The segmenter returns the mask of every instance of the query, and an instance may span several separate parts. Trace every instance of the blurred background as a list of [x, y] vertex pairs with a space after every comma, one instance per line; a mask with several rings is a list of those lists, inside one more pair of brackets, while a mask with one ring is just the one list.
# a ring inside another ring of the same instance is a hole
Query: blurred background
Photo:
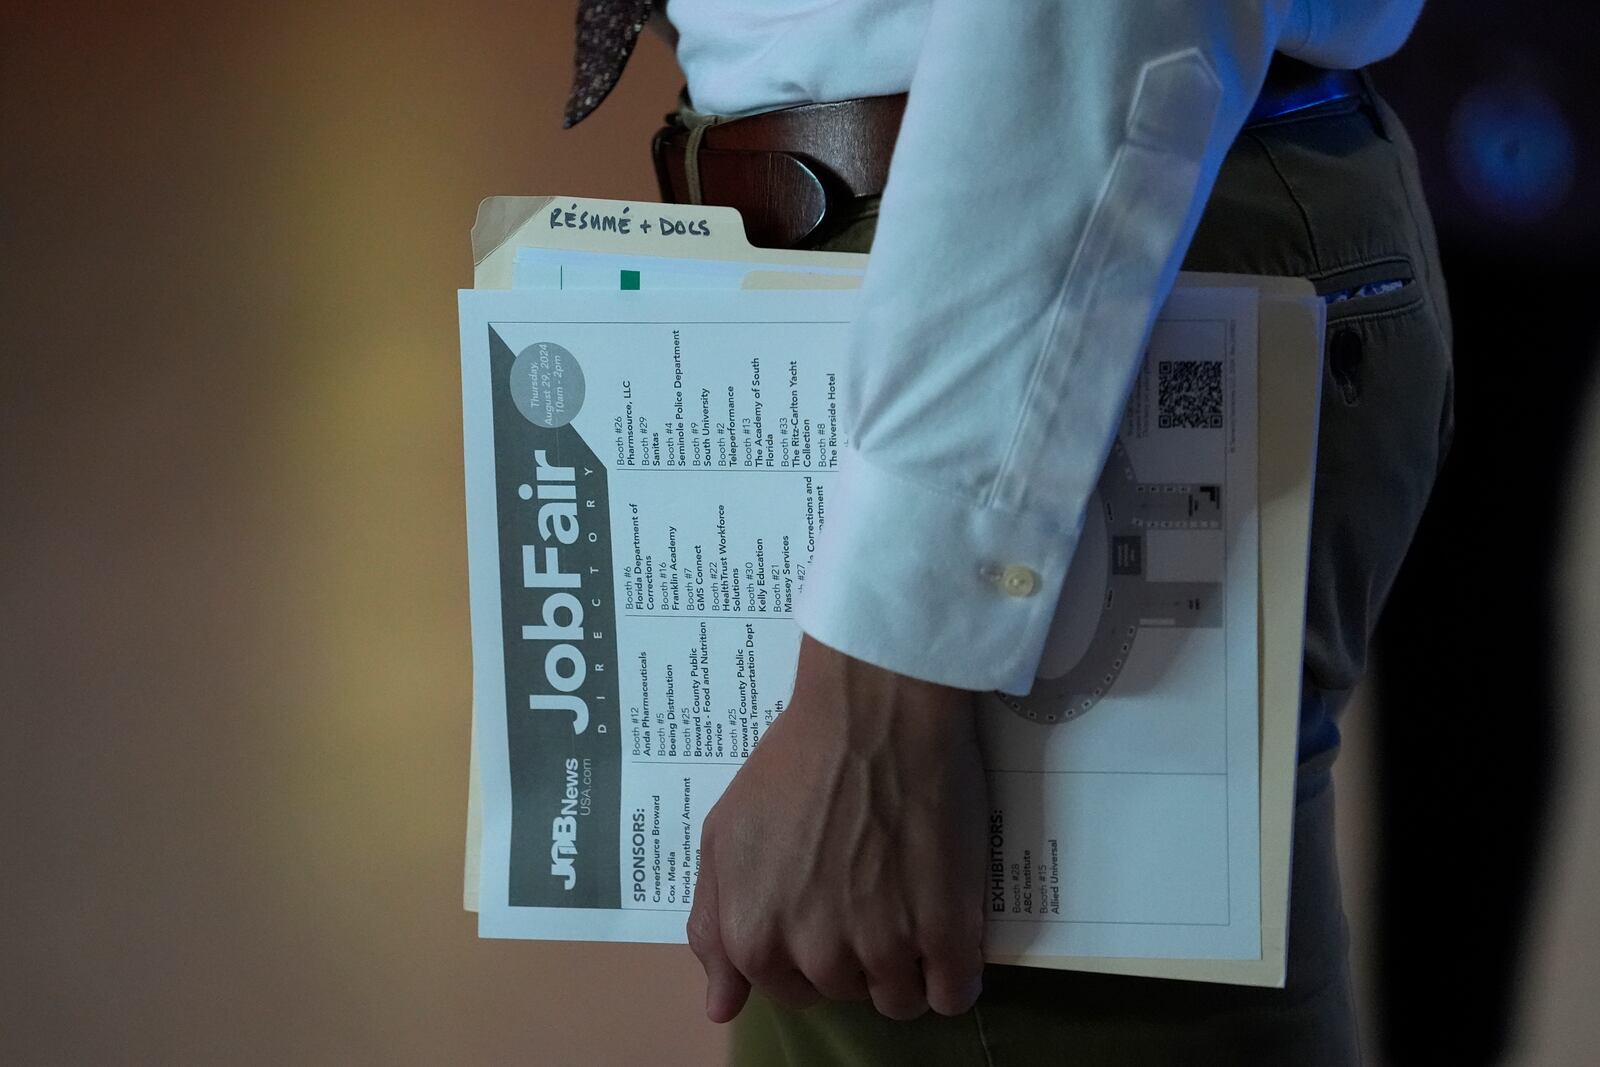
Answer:
[[[0, 1064], [714, 1063], [722, 1040], [701, 1014], [699, 969], [681, 948], [480, 942], [459, 903], [468, 757], [469, 670], [454, 291], [472, 282], [467, 235], [480, 197], [554, 191], [654, 199], [646, 143], [680, 84], [668, 49], [648, 36], [612, 101], [574, 132], [559, 130], [570, 63], [572, 3], [398, 0], [377, 4], [55, 4], [0, 13], [0, 856]], [[1376, 73], [1420, 144], [1452, 275], [1460, 353], [1460, 434], [1450, 470], [1384, 627], [1380, 671], [1349, 719], [1339, 781], [1348, 907], [1373, 1063], [1582, 1064], [1599, 1048], [1600, 763], [1600, 425], [1594, 384], [1600, 144], [1591, 4], [1550, 0], [1498, 15], [1463, 0], [1433, 0], [1412, 49]]]

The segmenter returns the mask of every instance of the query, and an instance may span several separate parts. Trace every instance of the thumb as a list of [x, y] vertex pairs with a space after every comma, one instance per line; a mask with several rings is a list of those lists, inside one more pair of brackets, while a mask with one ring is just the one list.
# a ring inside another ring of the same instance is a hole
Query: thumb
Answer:
[[745, 1004], [751, 989], [750, 983], [728, 959], [721, 936], [721, 920], [715, 874], [709, 854], [705, 854], [698, 874], [695, 900], [688, 920], [687, 931], [689, 945], [703, 966], [707, 980], [706, 1012], [711, 1021], [725, 1024], [737, 1016]]

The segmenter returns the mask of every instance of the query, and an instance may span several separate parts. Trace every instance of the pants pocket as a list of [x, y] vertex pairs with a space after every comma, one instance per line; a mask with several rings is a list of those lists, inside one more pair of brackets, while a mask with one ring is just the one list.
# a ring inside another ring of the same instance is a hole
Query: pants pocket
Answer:
[[[1440, 413], [1448, 410], [1451, 374], [1449, 356], [1425, 298], [1415, 282], [1373, 297], [1343, 301], [1344, 309], [1330, 304], [1308, 579], [1306, 666], [1314, 684], [1328, 690], [1352, 688], [1365, 667], [1368, 644], [1379, 613], [1414, 534], [1437, 473], [1444, 446]], [[1331, 285], [1349, 280], [1330, 273]]]

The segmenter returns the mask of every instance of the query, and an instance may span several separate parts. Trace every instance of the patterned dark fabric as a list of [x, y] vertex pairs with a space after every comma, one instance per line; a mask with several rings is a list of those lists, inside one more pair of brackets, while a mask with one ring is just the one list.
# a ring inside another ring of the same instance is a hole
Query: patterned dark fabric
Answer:
[[574, 79], [565, 114], [565, 127], [570, 128], [592, 113], [616, 85], [652, 10], [654, 0], [579, 0]]

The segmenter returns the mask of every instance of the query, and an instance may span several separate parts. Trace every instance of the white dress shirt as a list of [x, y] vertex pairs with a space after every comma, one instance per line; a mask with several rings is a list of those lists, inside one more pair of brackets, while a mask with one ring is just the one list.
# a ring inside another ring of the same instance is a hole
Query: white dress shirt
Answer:
[[1153, 320], [1171, 286], [1223, 159], [1253, 105], [1275, 50], [1326, 67], [1358, 67], [1393, 53], [1409, 33], [1424, 0], [671, 0], [667, 11], [696, 109], [728, 115], [796, 104], [911, 91], [883, 202], [845, 379], [842, 415], [851, 443], [796, 613], [803, 629], [826, 645], [900, 673], [958, 687], [1022, 693], [1030, 689], [1090, 497], [1114, 435]]

